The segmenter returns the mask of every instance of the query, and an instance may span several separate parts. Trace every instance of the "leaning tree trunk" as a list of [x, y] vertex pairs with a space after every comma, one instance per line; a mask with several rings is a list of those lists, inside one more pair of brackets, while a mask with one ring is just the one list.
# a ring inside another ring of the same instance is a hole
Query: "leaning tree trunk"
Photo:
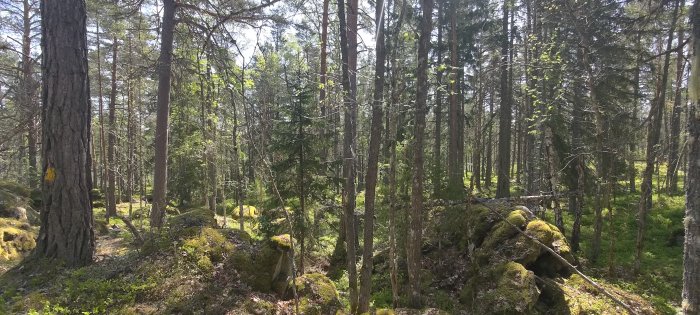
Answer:
[[95, 241], [90, 193], [92, 186], [90, 170], [90, 129], [91, 113], [87, 59], [86, 10], [84, 0], [66, 0], [62, 1], [41, 1], [42, 57], [42, 142], [43, 170], [41, 225], [34, 254], [38, 256], [62, 260], [69, 266], [85, 265], [92, 262], [95, 246]]
[[364, 227], [364, 244], [360, 284], [359, 306], [358, 311], [360, 313], [368, 312], [370, 299], [371, 289], [373, 262], [373, 247], [376, 189], [378, 174], [378, 166], [382, 132], [384, 80], [386, 51], [385, 53], [384, 18], [384, 4], [383, 0], [377, 0], [375, 11], [376, 29], [376, 41], [375, 50], [376, 54], [375, 67], [374, 93], [372, 111], [371, 129], [368, 160], [367, 163], [365, 204]]
[[[634, 266], [634, 272], [638, 273], [640, 270], [645, 234], [646, 224], [648, 213], [652, 206], [652, 178], [658, 153], [657, 145], [660, 137], [666, 94], [666, 88], [668, 80], [668, 74], [670, 63], [670, 54], [666, 54], [664, 58], [661, 81], [657, 85], [657, 95], [649, 113], [646, 155], [646, 166], [643, 175], [640, 200], [638, 206], [638, 219], [636, 243], [636, 252]], [[674, 31], [678, 15], [680, 1], [676, 1], [675, 3], [671, 27], [670, 26], [666, 47], [666, 51], [670, 51], [672, 47]]]
[[689, 87], [691, 101], [688, 110], [688, 142], [689, 146], [688, 157], [688, 166], [686, 178], [686, 209], [685, 230], [684, 261], [684, 277], [682, 295], [682, 306], [684, 314], [700, 314], [700, 139], [700, 7], [700, 0], [696, 0], [693, 7], [691, 19], [693, 28], [693, 50], [691, 79]]
[[164, 218], [166, 201], [167, 184], [168, 126], [170, 94], [171, 68], [173, 44], [173, 37], [175, 22], [175, 13], [176, 5], [174, 0], [163, 0], [163, 17], [161, 35], [161, 43], [160, 54], [158, 64], [158, 79], [156, 125], [154, 145], [155, 152], [154, 167], [153, 202], [150, 220], [151, 227], [162, 228]]

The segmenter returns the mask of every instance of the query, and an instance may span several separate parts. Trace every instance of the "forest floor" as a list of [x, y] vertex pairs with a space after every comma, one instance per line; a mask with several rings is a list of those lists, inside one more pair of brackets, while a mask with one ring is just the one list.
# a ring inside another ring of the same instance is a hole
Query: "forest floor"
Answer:
[[[104, 219], [104, 208], [95, 208], [95, 215], [97, 242], [96, 265], [77, 269], [66, 269], [44, 262], [3, 262], [0, 278], [0, 313], [62, 314], [76, 312], [126, 314], [138, 313], [142, 314], [180, 312], [208, 307], [209, 314], [286, 314], [292, 307], [290, 300], [281, 300], [273, 294], [258, 292], [242, 282], [239, 274], [230, 270], [225, 261], [217, 262], [214, 253], [230, 251], [229, 243], [238, 249], [252, 252], [259, 249], [244, 239], [249, 238], [256, 242], [264, 240], [259, 225], [255, 220], [245, 220], [246, 236], [237, 232], [240, 223], [229, 216], [226, 220], [227, 228], [212, 230], [205, 233], [204, 249], [198, 248], [203, 239], [195, 237], [181, 242], [168, 237], [159, 243], [136, 247], [132, 235], [121, 220], [113, 218], [108, 224]], [[682, 267], [684, 199], [683, 195], [654, 194], [654, 206], [650, 215], [640, 275], [635, 277], [631, 272], [635, 254], [636, 215], [639, 193], [627, 193], [624, 182], [620, 182], [612, 202], [613, 213], [604, 212], [603, 243], [600, 259], [594, 263], [587, 259], [593, 237], [593, 200], [587, 200], [583, 215], [581, 251], [576, 255], [581, 270], [606, 287], [621, 292], [629, 292], [650, 303], [657, 314], [676, 314], [679, 309], [682, 280]], [[307, 271], [321, 272], [327, 269], [329, 256], [335, 240], [331, 233], [321, 233], [325, 235], [317, 239], [307, 261]], [[386, 272], [380, 272], [375, 275], [376, 286], [373, 295], [373, 305], [378, 308], [391, 307], [391, 293]], [[428, 288], [432, 306], [454, 314], [461, 314], [454, 294]], [[144, 231], [148, 230], [147, 210], [135, 201], [132, 205], [133, 224]], [[347, 275], [343, 274], [340, 278], [333, 280], [340, 302], [347, 306]], [[120, 215], [128, 216], [129, 203], [122, 203], [117, 206]], [[565, 212], [566, 232], [570, 232], [573, 219], [571, 213]], [[451, 257], [448, 249], [437, 253], [443, 259], [460, 259], [459, 255]], [[382, 238], [386, 227], [380, 223], [376, 237]], [[224, 216], [217, 215], [218, 226], [224, 225]], [[552, 212], [546, 212], [544, 218], [551, 222]], [[378, 219], [381, 223], [383, 218], [380, 210]], [[663, 176], [655, 179], [663, 182]], [[378, 251], [386, 250], [379, 245]]]

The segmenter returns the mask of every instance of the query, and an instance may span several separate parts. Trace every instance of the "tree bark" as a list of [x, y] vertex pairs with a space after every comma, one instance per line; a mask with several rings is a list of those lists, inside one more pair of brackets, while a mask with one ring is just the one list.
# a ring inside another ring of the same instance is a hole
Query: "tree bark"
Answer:
[[42, 59], [42, 144], [43, 168], [41, 226], [34, 252], [36, 256], [63, 260], [68, 266], [82, 266], [92, 262], [95, 246], [95, 241], [90, 193], [92, 186], [90, 171], [90, 127], [91, 113], [87, 58], [86, 9], [84, 0], [67, 0], [63, 1], [41, 1]]
[[411, 197], [411, 209], [408, 216], [409, 230], [406, 249], [407, 253], [408, 282], [409, 288], [410, 305], [415, 308], [420, 308], [422, 304], [421, 297], [421, 283], [420, 278], [422, 259], [423, 198], [424, 164], [424, 158], [423, 154], [426, 117], [426, 106], [428, 94], [428, 58], [430, 47], [430, 41], [432, 29], [432, 22], [433, 0], [421, 0], [422, 15], [419, 28], [420, 32], [418, 44], [418, 66], [416, 72], [416, 85], [415, 117], [412, 165], [413, 169]]
[[498, 156], [497, 171], [497, 179], [496, 198], [508, 197], [510, 194], [510, 178], [509, 174], [511, 145], [511, 123], [512, 119], [511, 98], [509, 78], [509, 7], [511, 4], [508, 0], [504, 0], [503, 7], [501, 49], [501, 63], [500, 68], [501, 72], [500, 87], [499, 132]]
[[682, 306], [684, 314], [700, 314], [700, 0], [695, 0], [691, 13], [693, 53], [691, 60], [692, 66], [691, 76], [689, 87], [691, 101], [688, 110], [688, 167], [686, 175], [686, 202], [685, 221], [684, 266], [684, 275], [682, 295]]
[[375, 51], [376, 55], [375, 65], [374, 94], [372, 108], [371, 130], [367, 165], [365, 199], [364, 230], [364, 245], [361, 271], [359, 304], [358, 313], [368, 312], [369, 308], [372, 280], [371, 278], [373, 266], [373, 245], [376, 190], [378, 174], [378, 166], [381, 142], [383, 113], [383, 101], [385, 65], [386, 54], [385, 49], [384, 22], [384, 0], [378, 0], [375, 7], [376, 39]]
[[[652, 206], [652, 178], [654, 171], [656, 161], [659, 153], [657, 146], [660, 137], [666, 96], [666, 88], [668, 80], [668, 73], [670, 65], [670, 54], [666, 54], [664, 58], [661, 80], [657, 84], [655, 101], [649, 113], [647, 134], [646, 165], [643, 175], [640, 200], [638, 206], [638, 218], [634, 272], [639, 274], [642, 256], [645, 234], [646, 224], [648, 213]], [[666, 52], [672, 49], [673, 37], [679, 11], [680, 1], [675, 1], [672, 23], [669, 30], [666, 46]]]
[[151, 228], [159, 228], [163, 226], [166, 202], [167, 180], [168, 138], [169, 128], [168, 123], [170, 95], [171, 68], [173, 44], [173, 36], [175, 24], [175, 15], [176, 5], [174, 0], [163, 0], [163, 16], [161, 34], [161, 43], [160, 54], [158, 62], [158, 79], [157, 102], [156, 125], [154, 144], [155, 157], [154, 162], [153, 202], [150, 220]]

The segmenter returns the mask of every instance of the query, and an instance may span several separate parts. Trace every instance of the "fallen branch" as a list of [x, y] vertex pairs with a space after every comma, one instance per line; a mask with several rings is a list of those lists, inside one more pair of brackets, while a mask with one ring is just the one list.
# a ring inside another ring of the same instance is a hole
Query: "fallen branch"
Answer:
[[526, 233], [512, 223], [507, 220], [503, 214], [489, 206], [487, 203], [476, 200], [476, 198], [474, 203], [480, 204], [487, 208], [490, 211], [495, 214], [504, 222], [505, 222], [514, 228], [520, 234], [524, 236], [543, 248], [559, 261], [569, 268], [575, 273], [582, 277], [586, 281], [614, 302], [626, 310], [629, 314], [638, 315], [632, 308], [622, 301], [614, 296], [594, 281], [580, 271], [574, 266], [548, 246], [545, 245], [532, 236]]
[[452, 200], [436, 199], [425, 201], [425, 207], [446, 206], [451, 206], [469, 204], [501, 203], [507, 202], [510, 203], [521, 203], [526, 202], [526, 203], [557, 198], [567, 197], [570, 195], [579, 193], [576, 191], [568, 191], [570, 192], [555, 194], [549, 194], [525, 196], [521, 196], [502, 198], [472, 198], [464, 200]]
[[126, 225], [129, 230], [134, 236], [139, 244], [143, 244], [144, 240], [142, 236], [136, 227], [132, 224], [131, 220], [121, 215], [117, 215], [116, 217], [122, 220]]

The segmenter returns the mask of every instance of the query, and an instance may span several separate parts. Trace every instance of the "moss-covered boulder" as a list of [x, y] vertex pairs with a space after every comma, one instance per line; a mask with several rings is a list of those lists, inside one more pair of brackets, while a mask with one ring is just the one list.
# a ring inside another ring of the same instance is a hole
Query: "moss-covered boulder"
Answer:
[[256, 315], [262, 315], [275, 314], [276, 309], [274, 304], [272, 302], [255, 297], [246, 300], [243, 305], [244, 310], [251, 314]]
[[466, 305], [475, 314], [522, 314], [531, 313], [538, 300], [540, 292], [535, 281], [535, 276], [533, 272], [528, 270], [521, 264], [514, 262], [508, 262], [487, 269], [467, 283], [460, 294], [460, 301]]
[[177, 235], [184, 237], [195, 235], [204, 227], [215, 227], [217, 223], [213, 212], [204, 208], [196, 208], [184, 213], [173, 216], [169, 218], [168, 223], [171, 231]]
[[242, 280], [250, 286], [253, 290], [261, 292], [273, 292], [283, 297], [287, 296], [291, 274], [291, 256], [289, 235], [278, 235], [264, 241], [251, 244], [249, 249], [234, 252], [226, 262], [225, 267], [228, 270], [235, 270]]
[[336, 314], [342, 307], [337, 290], [333, 282], [323, 274], [315, 273], [306, 274], [296, 278], [296, 288], [299, 299], [299, 312], [302, 314], [315, 315]]
[[204, 273], [208, 273], [214, 270], [214, 265], [223, 262], [234, 251], [235, 247], [219, 230], [209, 227], [202, 228], [200, 235], [184, 240], [181, 246], [182, 251], [185, 256], [193, 262], [195, 262], [198, 268]]

